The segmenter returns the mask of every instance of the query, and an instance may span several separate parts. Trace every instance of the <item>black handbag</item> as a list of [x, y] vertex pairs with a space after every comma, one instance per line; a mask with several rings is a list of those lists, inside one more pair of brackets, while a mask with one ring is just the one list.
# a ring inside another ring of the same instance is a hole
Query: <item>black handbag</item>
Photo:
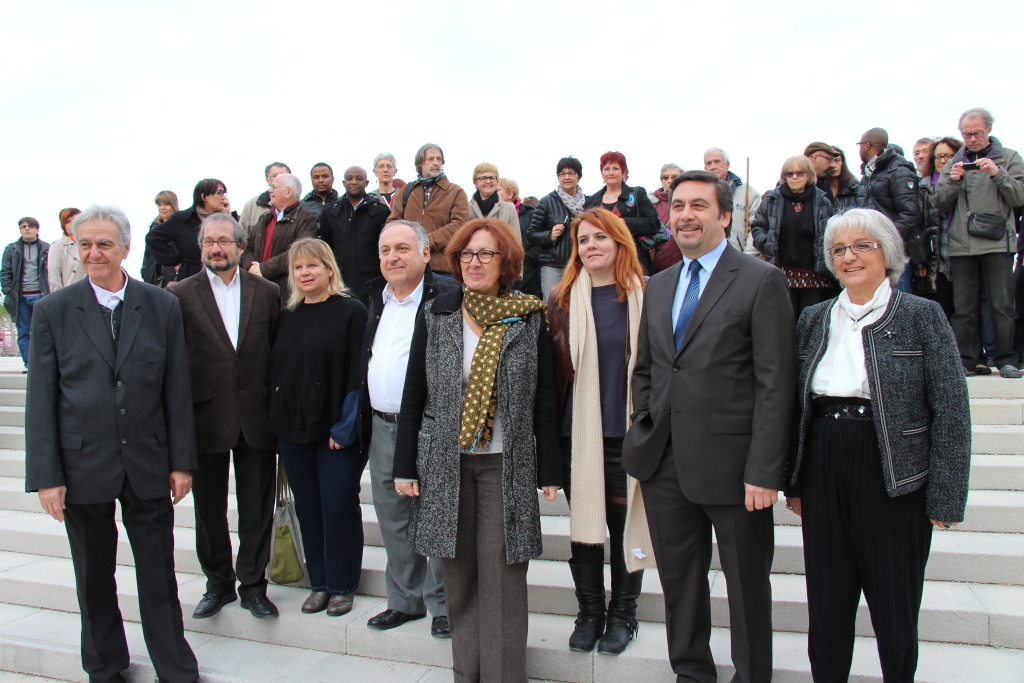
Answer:
[[972, 212], [970, 208], [969, 195], [965, 179], [964, 189], [967, 212], [967, 229], [969, 234], [973, 236], [994, 241], [1003, 239], [1006, 234], [1008, 218], [994, 214]]

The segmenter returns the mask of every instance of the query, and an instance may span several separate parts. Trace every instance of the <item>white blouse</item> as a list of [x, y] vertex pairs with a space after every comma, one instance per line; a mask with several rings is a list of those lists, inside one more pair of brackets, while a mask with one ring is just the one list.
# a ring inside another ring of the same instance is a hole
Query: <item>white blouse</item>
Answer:
[[[464, 398], [468, 385], [472, 361], [480, 339], [470, 327], [467, 321], [463, 317], [463, 340], [464, 352], [462, 378], [462, 394]], [[487, 446], [478, 446], [472, 453], [479, 454], [502, 453], [502, 431], [500, 417], [496, 411], [491, 440]]]
[[863, 346], [862, 329], [878, 320], [884, 313], [892, 292], [889, 280], [885, 279], [875, 292], [871, 300], [862, 305], [852, 304], [846, 289], [838, 296], [838, 304], [832, 307], [828, 345], [823, 357], [814, 372], [811, 383], [811, 392], [814, 398], [823, 396], [871, 398]]

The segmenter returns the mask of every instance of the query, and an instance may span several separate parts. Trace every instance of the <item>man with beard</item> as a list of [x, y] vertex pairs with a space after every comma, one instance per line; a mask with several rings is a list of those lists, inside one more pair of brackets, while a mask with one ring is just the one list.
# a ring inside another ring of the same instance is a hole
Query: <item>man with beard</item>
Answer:
[[321, 162], [313, 166], [310, 173], [313, 188], [300, 202], [302, 206], [315, 215], [319, 223], [323, 209], [338, 198], [338, 192], [333, 189], [334, 181], [333, 169], [326, 163]]
[[450, 266], [444, 252], [450, 239], [469, 217], [468, 199], [464, 190], [450, 181], [444, 174], [443, 167], [445, 161], [442, 149], [435, 143], [426, 143], [415, 153], [415, 165], [418, 176], [416, 181], [404, 187], [394, 195], [388, 221], [405, 220], [420, 223], [428, 233], [431, 256], [430, 266], [435, 274], [451, 277]]
[[[278, 617], [278, 609], [267, 597], [265, 571], [270, 554], [276, 475], [276, 438], [269, 433], [269, 367], [273, 340], [281, 307], [278, 285], [238, 267], [246, 239], [244, 228], [228, 214], [213, 214], [205, 220], [198, 232], [204, 270], [169, 289], [180, 301], [189, 361], [199, 466], [193, 476], [197, 557], [207, 579], [207, 590], [191, 616], [196, 619], [211, 617], [236, 598], [236, 579], [243, 607], [259, 618]], [[239, 544], [234, 569], [227, 516], [228, 509], [229, 463], [233, 457], [236, 488]]]
[[772, 678], [772, 607], [770, 571], [774, 549], [773, 505], [783, 482], [796, 384], [795, 324], [786, 279], [780, 269], [726, 247], [726, 234], [734, 199], [728, 183], [705, 171], [685, 171], [670, 185], [670, 228], [684, 260], [651, 278], [647, 285], [632, 383], [634, 420], [623, 442], [622, 465], [640, 483], [665, 599], [669, 660], [678, 680], [710, 682], [719, 680], [709, 641], [712, 623], [708, 582], [714, 530], [728, 590], [732, 655], [737, 681], [766, 682]]
[[369, 304], [367, 282], [377, 277], [379, 270], [378, 239], [391, 211], [379, 194], [367, 194], [368, 178], [365, 170], [357, 165], [346, 169], [343, 181], [345, 194], [323, 209], [319, 237], [331, 247], [346, 287], [365, 305]]

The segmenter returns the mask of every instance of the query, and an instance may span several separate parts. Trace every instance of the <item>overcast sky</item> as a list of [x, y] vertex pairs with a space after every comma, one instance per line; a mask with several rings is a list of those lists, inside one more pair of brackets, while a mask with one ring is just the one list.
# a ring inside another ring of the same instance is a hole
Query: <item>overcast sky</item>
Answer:
[[263, 169], [272, 160], [287, 162], [309, 190], [309, 167], [327, 161], [339, 177], [350, 164], [369, 167], [378, 151], [394, 153], [402, 179], [414, 179], [413, 152], [426, 140], [443, 146], [448, 177], [471, 190], [471, 168], [482, 160], [497, 163], [501, 175], [519, 181], [523, 195], [543, 196], [555, 187], [555, 164], [562, 155], [575, 154], [585, 166], [581, 185], [589, 194], [602, 186], [597, 158], [608, 149], [626, 154], [632, 183], [655, 189], [661, 164], [672, 161], [687, 169], [702, 167], [702, 151], [713, 144], [727, 149], [740, 176], [750, 156], [752, 185], [762, 191], [774, 186], [782, 161], [816, 139], [840, 146], [859, 165], [855, 144], [864, 130], [881, 125], [909, 153], [919, 137], [956, 134], [959, 113], [972, 106], [987, 106], [997, 118], [993, 133], [1011, 148], [1024, 149], [1021, 30], [1024, 13], [1019, 2], [926, 2], [921, 0], [834, 2], [550, 2], [341, 2], [169, 1], [160, 3], [98, 0], [63, 2], [0, 0], [4, 20], [0, 26], [0, 157], [6, 170], [0, 206], [0, 241], [17, 240], [17, 218], [35, 215], [48, 242], [59, 237], [58, 211], [106, 202], [122, 207], [131, 218], [134, 240], [126, 268], [137, 278], [146, 229], [155, 215], [154, 194], [173, 189], [187, 208], [196, 181], [207, 176], [224, 180], [235, 210], [264, 188]]

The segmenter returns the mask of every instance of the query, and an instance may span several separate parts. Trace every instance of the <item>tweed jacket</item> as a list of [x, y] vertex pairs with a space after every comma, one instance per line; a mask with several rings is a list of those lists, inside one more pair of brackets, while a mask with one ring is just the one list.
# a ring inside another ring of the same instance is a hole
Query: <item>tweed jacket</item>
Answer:
[[[890, 498], [927, 487], [927, 513], [930, 519], [948, 522], [963, 522], [968, 491], [971, 445], [971, 421], [967, 388], [955, 340], [941, 307], [937, 303], [893, 289], [888, 306], [880, 319], [862, 329], [863, 345], [885, 486]], [[807, 432], [811, 417], [811, 379], [827, 348], [832, 310], [839, 300], [835, 298], [804, 309], [798, 324], [799, 412], [787, 466], [786, 496], [800, 497], [800, 476]]]
[[[455, 558], [460, 484], [460, 450], [458, 439], [461, 424], [463, 349], [463, 318], [460, 312], [463, 294], [461, 289], [439, 295], [420, 309], [412, 342], [395, 446], [394, 477], [420, 480], [420, 496], [412, 501], [408, 530], [408, 539], [420, 556]], [[543, 552], [537, 487], [561, 485], [561, 467], [551, 349], [543, 310], [536, 310], [524, 319], [510, 323], [504, 338], [497, 373], [498, 410], [502, 426], [502, 487], [507, 564], [516, 564], [539, 556]]]

